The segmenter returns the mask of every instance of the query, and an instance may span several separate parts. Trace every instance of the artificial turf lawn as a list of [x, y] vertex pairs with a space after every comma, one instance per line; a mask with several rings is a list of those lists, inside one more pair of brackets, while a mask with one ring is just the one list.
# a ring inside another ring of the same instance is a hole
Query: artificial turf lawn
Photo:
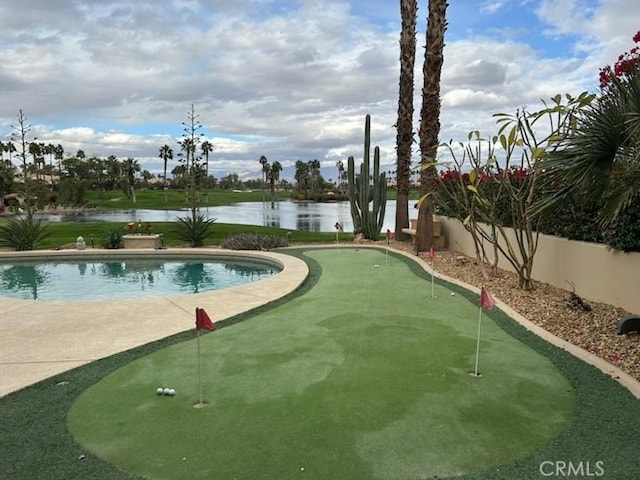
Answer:
[[[95, 456], [74, 441], [66, 427], [67, 414], [76, 398], [89, 387], [120, 367], [155, 351], [193, 338], [193, 331], [188, 331], [120, 353], [63, 373], [24, 389], [0, 398], [0, 480], [80, 480], [93, 479], [120, 480], [139, 479], [137, 475], [121, 470]], [[575, 390], [576, 404], [573, 422], [548, 445], [527, 458], [493, 468], [460, 476], [459, 480], [518, 480], [551, 478], [541, 474], [540, 467], [543, 462], [590, 463], [592, 472], [597, 461], [603, 462], [604, 474], [596, 478], [623, 480], [637, 480], [640, 476], [640, 462], [636, 449], [640, 427], [640, 402], [624, 388], [608, 376], [564, 351], [553, 346], [523, 328], [495, 308], [489, 315], [504, 330], [551, 360], [570, 381]], [[218, 325], [217, 335], [226, 327], [254, 318], [311, 290], [322, 274], [321, 267], [313, 260], [306, 257], [310, 270], [309, 278], [299, 290], [270, 304], [236, 316]], [[418, 277], [430, 279], [417, 263], [399, 256]], [[457, 286], [450, 286], [457, 294], [477, 303], [477, 296]], [[289, 254], [302, 258], [303, 250], [287, 250]], [[221, 449], [224, 445], [207, 443], [208, 450]], [[142, 449], [152, 449], [155, 439], [150, 439]], [[297, 472], [289, 478], [305, 478]], [[426, 295], [423, 291], [417, 290], [415, 296]], [[429, 478], [425, 473], [416, 478]], [[346, 473], [338, 478], [348, 478]], [[398, 451], [402, 446], [393, 446]], [[261, 473], [257, 478], [266, 478]]]
[[[156, 479], [235, 478], [388, 478], [433, 478], [486, 470], [525, 458], [549, 444], [571, 421], [575, 402], [574, 389], [551, 361], [509, 335], [484, 315], [480, 362], [481, 379], [469, 376], [474, 360], [478, 307], [462, 295], [450, 296], [450, 288], [436, 284], [436, 299], [429, 298], [430, 282], [417, 278], [405, 262], [372, 249], [310, 250], [306, 253], [323, 267], [319, 282], [306, 294], [246, 321], [201, 337], [206, 399], [211, 405], [198, 411], [191, 406], [198, 400], [194, 340], [175, 344], [127, 364], [81, 393], [68, 414], [68, 428], [86, 449], [125, 470]], [[157, 386], [176, 387], [177, 397], [155, 396]]]

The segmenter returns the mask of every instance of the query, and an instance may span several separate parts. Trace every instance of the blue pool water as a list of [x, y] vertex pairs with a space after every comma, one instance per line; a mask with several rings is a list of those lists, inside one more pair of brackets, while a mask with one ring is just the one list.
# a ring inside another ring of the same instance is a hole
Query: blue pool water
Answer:
[[272, 265], [252, 261], [236, 260], [175, 260], [146, 258], [142, 259], [108, 259], [77, 261], [28, 262], [0, 263], [0, 296], [24, 299], [47, 300], [110, 300], [152, 297], [162, 297], [203, 292], [236, 286], [266, 278], [279, 271]]

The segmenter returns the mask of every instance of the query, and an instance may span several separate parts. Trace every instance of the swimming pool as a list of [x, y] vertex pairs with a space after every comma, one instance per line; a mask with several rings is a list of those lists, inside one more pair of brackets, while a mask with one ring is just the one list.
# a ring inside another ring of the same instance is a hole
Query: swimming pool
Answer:
[[36, 260], [17, 260], [0, 262], [0, 296], [16, 298], [48, 301], [53, 300], [113, 300], [137, 298], [153, 298], [198, 293], [237, 286], [267, 278], [281, 270], [274, 264], [253, 259], [227, 257], [221, 258], [176, 258], [152, 256], [130, 256], [121, 257]]

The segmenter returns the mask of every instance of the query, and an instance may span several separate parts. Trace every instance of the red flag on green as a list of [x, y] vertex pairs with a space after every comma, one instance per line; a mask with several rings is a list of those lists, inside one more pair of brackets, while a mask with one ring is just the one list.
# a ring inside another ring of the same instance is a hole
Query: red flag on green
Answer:
[[433, 245], [432, 245], [429, 251], [428, 256], [431, 261], [433, 261], [435, 257], [435, 250]]
[[480, 300], [480, 304], [481, 308], [487, 310], [491, 310], [495, 305], [495, 301], [494, 299], [488, 290], [483, 287], [481, 289]]
[[201, 330], [205, 329], [211, 331], [215, 331], [215, 326], [214, 324], [204, 309], [200, 308], [196, 308], [196, 330]]

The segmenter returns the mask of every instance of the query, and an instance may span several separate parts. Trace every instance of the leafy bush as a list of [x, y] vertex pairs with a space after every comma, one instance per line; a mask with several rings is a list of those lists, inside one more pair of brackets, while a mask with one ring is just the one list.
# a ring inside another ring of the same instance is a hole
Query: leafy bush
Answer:
[[101, 246], [102, 248], [111, 249], [117, 249], [121, 247], [122, 241], [122, 234], [121, 229], [117, 228], [114, 228], [106, 230], [102, 233]]
[[223, 240], [221, 247], [234, 250], [258, 250], [263, 251], [275, 248], [287, 246], [289, 242], [286, 238], [273, 235], [269, 235], [257, 233], [242, 233], [229, 236]]
[[[577, 191], [566, 197], [563, 202], [552, 209], [542, 211], [535, 229], [541, 233], [565, 238], [572, 240], [599, 243], [603, 243], [616, 250], [629, 251], [640, 251], [640, 199], [635, 200], [605, 229], [599, 221], [604, 204], [603, 200], [594, 200], [588, 197], [588, 192]], [[468, 183], [468, 174], [462, 175], [464, 183], [460, 185], [451, 181], [459, 179], [450, 173], [444, 172], [441, 176], [441, 180], [435, 197], [437, 201], [436, 210], [438, 214], [463, 219], [469, 214], [468, 205], [456, 200], [450, 192], [462, 190]], [[504, 195], [499, 194], [499, 184], [489, 181], [482, 181], [478, 188], [487, 198], [491, 198], [496, 212], [496, 217], [504, 226], [512, 227], [512, 205]], [[520, 179], [516, 178], [511, 182], [515, 188], [519, 188]], [[617, 191], [613, 190], [607, 195], [617, 195]], [[630, 179], [621, 179], [621, 185]], [[448, 194], [441, 194], [448, 188]]]
[[538, 229], [542, 233], [579, 241], [600, 243], [604, 243], [601, 226], [598, 221], [600, 207], [597, 202], [588, 199], [583, 195], [572, 195], [565, 200], [561, 205], [550, 211], [544, 211]]
[[0, 247], [7, 247], [19, 251], [33, 250], [38, 244], [42, 240], [49, 234], [46, 231], [47, 224], [39, 219], [35, 219], [29, 215], [25, 217], [13, 218], [7, 219], [5, 223], [0, 226]]
[[89, 182], [85, 179], [80, 180], [66, 179], [61, 181], [59, 185], [60, 197], [60, 202], [73, 205], [81, 205], [85, 203], [88, 189], [89, 189]]
[[175, 223], [174, 232], [178, 235], [179, 239], [189, 243], [193, 247], [197, 247], [204, 246], [205, 241], [209, 234], [210, 229], [212, 225], [216, 220], [215, 218], [208, 218], [205, 214], [197, 213], [192, 216], [179, 217], [177, 222]]
[[635, 251], [640, 251], [640, 199], [636, 199], [627, 209], [622, 212], [610, 226], [610, 227], [603, 232], [604, 242], [613, 249], [621, 250], [626, 252]]

